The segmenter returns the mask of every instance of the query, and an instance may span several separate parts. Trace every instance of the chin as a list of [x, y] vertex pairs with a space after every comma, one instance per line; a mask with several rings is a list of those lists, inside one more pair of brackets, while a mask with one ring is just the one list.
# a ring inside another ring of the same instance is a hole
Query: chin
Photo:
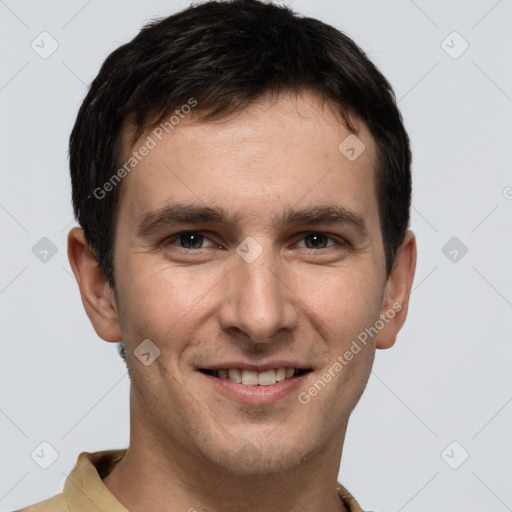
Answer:
[[287, 436], [287, 443], [279, 442], [269, 443], [266, 435], [259, 440], [247, 441], [235, 447], [232, 441], [225, 446], [225, 451], [217, 450], [215, 454], [203, 454], [213, 466], [229, 474], [241, 476], [272, 475], [291, 470], [297, 467], [320, 451], [320, 446], [317, 450], [306, 442], [292, 439]]

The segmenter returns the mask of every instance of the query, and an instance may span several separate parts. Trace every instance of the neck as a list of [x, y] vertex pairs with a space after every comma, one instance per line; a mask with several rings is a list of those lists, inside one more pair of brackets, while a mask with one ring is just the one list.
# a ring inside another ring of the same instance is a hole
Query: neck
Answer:
[[180, 510], [192, 512], [207, 510], [211, 512], [238, 512], [242, 507], [249, 512], [266, 512], [270, 510], [285, 510], [289, 512], [349, 512], [337, 493], [336, 485], [344, 437], [326, 445], [322, 451], [296, 467], [278, 473], [243, 475], [233, 474], [209, 464], [197, 454], [187, 449], [178, 441], [156, 433], [154, 429], [140, 421], [132, 421], [130, 445], [125, 456], [103, 481], [112, 494], [131, 512], [145, 512], [149, 510], [158, 510], [163, 512]]

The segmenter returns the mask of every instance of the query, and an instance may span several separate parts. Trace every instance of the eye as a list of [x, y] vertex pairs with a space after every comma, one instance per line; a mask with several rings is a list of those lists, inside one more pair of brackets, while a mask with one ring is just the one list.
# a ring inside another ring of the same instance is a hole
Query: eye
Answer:
[[166, 246], [172, 246], [178, 244], [178, 247], [183, 249], [194, 250], [202, 249], [206, 247], [209, 242], [210, 246], [214, 245], [208, 238], [196, 232], [189, 231], [185, 232], [179, 233], [173, 235], [168, 238], [164, 242]]
[[[337, 244], [342, 246], [346, 246], [347, 244], [343, 239], [335, 238], [324, 233], [319, 232], [317, 233], [311, 233], [304, 236], [299, 243], [299, 246], [314, 250], [323, 249], [330, 247]], [[301, 245], [303, 241], [305, 245]]]

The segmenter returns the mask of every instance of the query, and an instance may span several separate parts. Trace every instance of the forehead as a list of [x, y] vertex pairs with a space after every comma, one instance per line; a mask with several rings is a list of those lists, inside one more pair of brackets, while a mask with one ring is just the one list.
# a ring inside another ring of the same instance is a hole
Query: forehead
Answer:
[[[125, 177], [119, 217], [124, 222], [135, 226], [144, 215], [173, 203], [199, 205], [228, 210], [238, 219], [269, 227], [283, 210], [309, 208], [318, 204], [338, 205], [365, 218], [370, 229], [378, 223], [374, 173], [376, 162], [376, 145], [364, 122], [356, 123], [358, 130], [357, 136], [351, 133], [329, 106], [309, 92], [302, 95], [282, 95], [276, 99], [254, 103], [242, 111], [219, 120], [204, 122], [192, 112], [181, 117], [166, 130], [151, 129], [144, 133], [126, 155], [126, 159], [138, 152], [138, 163]], [[144, 146], [151, 149], [142, 152]]]

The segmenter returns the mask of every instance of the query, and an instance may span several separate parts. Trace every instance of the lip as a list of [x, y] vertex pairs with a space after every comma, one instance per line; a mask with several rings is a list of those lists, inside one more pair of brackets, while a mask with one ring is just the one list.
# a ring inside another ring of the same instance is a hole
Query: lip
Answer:
[[310, 372], [284, 380], [268, 386], [262, 386], [258, 385], [252, 386], [236, 383], [228, 379], [224, 379], [200, 372], [198, 373], [208, 379], [213, 388], [229, 399], [247, 405], [255, 405], [274, 404], [288, 396], [299, 389], [304, 383]]
[[261, 365], [257, 365], [240, 361], [232, 361], [224, 362], [221, 364], [207, 366], [197, 369], [220, 370], [222, 369], [227, 370], [232, 369], [249, 370], [261, 372], [271, 369], [284, 368], [290, 368], [307, 370], [312, 369], [311, 366], [297, 362], [297, 361], [274, 360]]

